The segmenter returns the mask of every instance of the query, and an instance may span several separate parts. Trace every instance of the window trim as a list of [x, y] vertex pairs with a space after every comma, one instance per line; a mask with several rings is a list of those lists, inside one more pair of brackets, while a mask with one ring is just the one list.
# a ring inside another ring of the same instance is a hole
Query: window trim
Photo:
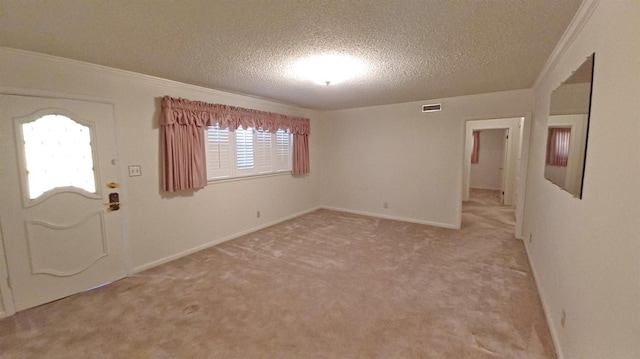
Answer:
[[209, 184], [220, 184], [224, 183], [242, 181], [262, 178], [282, 176], [287, 175], [291, 176], [291, 171], [280, 171], [278, 172], [266, 173], [246, 175], [242, 176], [211, 179], [208, 179], [207, 182]]

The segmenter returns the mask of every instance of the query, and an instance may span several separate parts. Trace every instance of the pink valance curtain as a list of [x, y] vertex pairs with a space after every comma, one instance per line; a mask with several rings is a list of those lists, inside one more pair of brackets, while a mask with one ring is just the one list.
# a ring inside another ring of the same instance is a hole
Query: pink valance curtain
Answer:
[[546, 160], [546, 165], [557, 166], [567, 166], [568, 161], [570, 138], [571, 128], [549, 128], [548, 131], [547, 145]]
[[295, 176], [310, 173], [308, 137], [310, 130], [310, 120], [305, 118], [289, 116], [268, 112], [225, 105], [186, 100], [165, 96], [162, 100], [162, 111], [160, 119], [160, 126], [162, 147], [163, 177], [163, 189], [168, 192], [172, 192], [185, 189], [200, 188], [206, 186], [206, 164], [204, 138], [204, 129], [208, 126], [213, 126], [217, 124], [222, 128], [229, 128], [234, 130], [240, 127], [246, 128], [250, 127], [267, 131], [288, 130], [294, 135], [292, 172]]
[[472, 134], [473, 135], [472, 139], [473, 143], [472, 145], [471, 164], [475, 164], [479, 162], [480, 141], [480, 131], [473, 131]]

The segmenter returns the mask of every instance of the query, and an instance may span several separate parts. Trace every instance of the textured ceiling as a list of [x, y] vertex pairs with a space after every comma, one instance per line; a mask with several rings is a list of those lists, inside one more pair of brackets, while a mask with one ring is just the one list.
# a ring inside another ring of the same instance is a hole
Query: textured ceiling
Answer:
[[[582, 0], [487, 0], [291, 1], [101, 0], [0, 0], [0, 46], [23, 49], [113, 67], [211, 88], [271, 99], [304, 107], [325, 110], [367, 106], [526, 88], [530, 88], [576, 11]], [[367, 75], [335, 86], [322, 86], [293, 77], [290, 70], [296, 59], [326, 52], [348, 54], [361, 58], [370, 66]]]

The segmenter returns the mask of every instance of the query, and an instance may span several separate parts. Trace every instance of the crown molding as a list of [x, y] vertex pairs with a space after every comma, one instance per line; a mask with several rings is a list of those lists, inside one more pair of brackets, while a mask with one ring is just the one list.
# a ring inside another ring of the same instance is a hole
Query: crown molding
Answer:
[[568, 27], [548, 59], [533, 85], [533, 89], [537, 88], [547, 75], [554, 69], [575, 40], [599, 4], [601, 0], [584, 0]]
[[19, 56], [25, 56], [84, 68], [93, 71], [97, 71], [126, 79], [149, 82], [161, 85], [175, 87], [207, 94], [239, 100], [241, 101], [249, 99], [261, 102], [269, 106], [274, 106], [294, 110], [294, 112], [309, 111], [317, 112], [317, 110], [301, 107], [296, 105], [275, 100], [241, 93], [237, 93], [204, 87], [158, 77], [121, 69], [71, 59], [37, 52], [8, 47], [0, 46], [0, 53], [13, 54]]

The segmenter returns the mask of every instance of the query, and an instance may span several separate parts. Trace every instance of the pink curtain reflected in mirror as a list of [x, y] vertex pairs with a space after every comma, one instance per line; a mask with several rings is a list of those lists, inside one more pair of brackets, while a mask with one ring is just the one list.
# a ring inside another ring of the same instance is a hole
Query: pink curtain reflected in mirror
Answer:
[[570, 142], [571, 128], [556, 127], [552, 127], [548, 129], [546, 159], [546, 164], [552, 166], [567, 166], [569, 154], [569, 146]]

